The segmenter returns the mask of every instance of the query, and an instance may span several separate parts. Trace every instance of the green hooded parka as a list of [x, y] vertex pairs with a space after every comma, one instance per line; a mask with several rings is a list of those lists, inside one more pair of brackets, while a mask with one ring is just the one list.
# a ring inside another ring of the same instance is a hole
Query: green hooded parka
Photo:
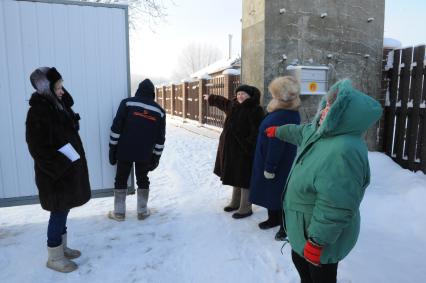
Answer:
[[[356, 243], [359, 234], [360, 224], [360, 215], [359, 208], [364, 192], [370, 181], [370, 173], [367, 147], [362, 136], [364, 132], [380, 118], [382, 111], [380, 104], [372, 98], [353, 88], [349, 80], [341, 80], [332, 87], [328, 95], [337, 95], [323, 123], [319, 126], [320, 111], [315, 117], [312, 123], [304, 125], [285, 125], [276, 129], [276, 138], [298, 145], [298, 151], [287, 181], [284, 191], [283, 203], [287, 233], [292, 249], [302, 257], [305, 244], [308, 238], [323, 246], [320, 262], [324, 264], [339, 262], [349, 253]], [[320, 104], [320, 110], [324, 109], [328, 98], [324, 97]]]

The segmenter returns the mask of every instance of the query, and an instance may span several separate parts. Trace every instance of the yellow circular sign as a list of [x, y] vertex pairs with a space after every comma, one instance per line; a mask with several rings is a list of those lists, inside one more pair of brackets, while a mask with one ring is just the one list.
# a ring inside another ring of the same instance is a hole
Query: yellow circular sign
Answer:
[[318, 84], [316, 82], [313, 82], [309, 83], [309, 87], [308, 85], [309, 91], [311, 91], [313, 93], [317, 92], [318, 88]]

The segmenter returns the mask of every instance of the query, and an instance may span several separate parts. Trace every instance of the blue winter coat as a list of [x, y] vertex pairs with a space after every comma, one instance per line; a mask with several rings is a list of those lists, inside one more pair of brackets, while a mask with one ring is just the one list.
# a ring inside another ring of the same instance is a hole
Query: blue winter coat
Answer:
[[[272, 210], [281, 210], [281, 196], [290, 170], [294, 159], [296, 155], [296, 146], [280, 140], [276, 138], [268, 139], [264, 133], [265, 129], [272, 126], [277, 126], [289, 124], [300, 124], [300, 116], [298, 111], [279, 109], [267, 115], [260, 125], [257, 141], [250, 185], [250, 202]], [[267, 179], [263, 176], [265, 170], [271, 173], [275, 173], [275, 178], [271, 179]]]

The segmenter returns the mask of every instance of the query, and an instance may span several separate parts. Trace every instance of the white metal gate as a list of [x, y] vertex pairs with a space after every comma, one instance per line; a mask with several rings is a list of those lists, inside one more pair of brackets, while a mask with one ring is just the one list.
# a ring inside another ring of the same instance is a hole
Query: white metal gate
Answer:
[[79, 2], [35, 0], [1, 0], [0, 5], [0, 204], [16, 200], [34, 199], [37, 194], [34, 179], [33, 160], [29, 154], [25, 140], [25, 120], [30, 96], [34, 92], [28, 77], [35, 68], [43, 66], [55, 66], [64, 78], [64, 85], [74, 98], [75, 104], [73, 109], [82, 116], [80, 134], [84, 144], [88, 162], [91, 186], [94, 193], [112, 188], [116, 169], [108, 164], [108, 147], [110, 127], [120, 100], [130, 95], [130, 79], [127, 5], [103, 5]]

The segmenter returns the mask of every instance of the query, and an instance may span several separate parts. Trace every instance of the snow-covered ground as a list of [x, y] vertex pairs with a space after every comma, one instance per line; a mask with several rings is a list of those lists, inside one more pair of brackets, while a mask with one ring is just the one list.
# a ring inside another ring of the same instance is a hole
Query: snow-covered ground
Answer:
[[[46, 268], [46, 227], [49, 214], [36, 205], [0, 208], [0, 282], [175, 282], [230, 282], [234, 283], [265, 282], [299, 282], [298, 275], [291, 261], [289, 244], [280, 252], [282, 244], [273, 239], [277, 228], [266, 231], [259, 230], [257, 224], [266, 218], [265, 208], [254, 206], [254, 216], [236, 221], [222, 209], [230, 197], [230, 187], [223, 187], [212, 173], [219, 133], [168, 120], [166, 147], [159, 168], [151, 174], [151, 198], [149, 204], [153, 211], [153, 215], [143, 221], [137, 221], [135, 210], [135, 196], [129, 196], [127, 204], [127, 220], [121, 223], [108, 220], [105, 213], [112, 208], [112, 197], [93, 199], [86, 205], [72, 210], [69, 216], [68, 229], [70, 246], [81, 249], [83, 256], [78, 259], [79, 269], [71, 274], [57, 273]], [[361, 207], [362, 218], [360, 239], [352, 253], [339, 264], [338, 281], [342, 283], [375, 283], [426, 282], [425, 262], [426, 254], [426, 176], [421, 173], [413, 173], [402, 169], [382, 153], [370, 153], [372, 180]], [[196, 134], [193, 130], [202, 130], [203, 135]]]

